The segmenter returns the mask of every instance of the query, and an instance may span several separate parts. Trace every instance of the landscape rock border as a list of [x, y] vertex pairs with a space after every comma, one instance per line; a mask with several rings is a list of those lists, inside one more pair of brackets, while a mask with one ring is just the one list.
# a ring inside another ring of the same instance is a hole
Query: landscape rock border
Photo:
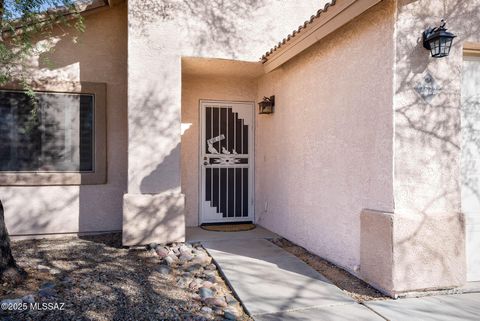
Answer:
[[246, 320], [250, 319], [243, 309], [240, 303], [235, 297], [219, 273], [216, 265], [212, 262], [212, 258], [203, 247], [200, 243], [183, 243], [161, 244], [150, 243], [146, 248], [153, 255], [157, 255], [161, 260], [158, 269], [159, 273], [166, 275], [174, 275], [176, 278], [176, 284], [181, 287], [195, 292], [197, 298], [203, 305], [201, 312], [206, 318], [211, 319], [218, 317], [222, 317], [227, 320]]

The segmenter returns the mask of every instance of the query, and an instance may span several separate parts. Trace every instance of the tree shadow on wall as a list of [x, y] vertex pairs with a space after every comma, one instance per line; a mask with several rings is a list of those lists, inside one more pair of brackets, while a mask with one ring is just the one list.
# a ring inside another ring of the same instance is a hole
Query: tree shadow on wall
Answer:
[[[207, 52], [218, 51], [226, 54], [233, 59], [238, 58], [238, 52], [245, 49], [245, 23], [253, 20], [253, 13], [266, 5], [267, 0], [250, 0], [236, 1], [214, 0], [184, 0], [180, 1], [166, 0], [150, 0], [148, 1], [137, 1], [129, 7], [129, 15], [134, 18], [129, 20], [129, 25], [142, 35], [148, 37], [150, 28], [161, 23], [172, 23], [186, 33], [185, 41], [189, 43], [194, 50], [193, 54], [203, 56]], [[153, 42], [159, 39], [152, 39]]]
[[[480, 4], [471, 2], [444, 1], [442, 5], [437, 7], [418, 1], [400, 1], [399, 6], [399, 17], [405, 11], [415, 10], [414, 19], [407, 28], [404, 24], [399, 28], [397, 38], [397, 47], [396, 68], [397, 78], [394, 116], [395, 120], [395, 155], [402, 162], [397, 162], [394, 169], [397, 180], [402, 182], [395, 187], [401, 189], [397, 193], [405, 196], [400, 207], [409, 209], [421, 218], [415, 229], [399, 242], [399, 258], [406, 268], [399, 277], [408, 280], [408, 275], [418, 267], [415, 255], [411, 256], [411, 249], [415, 248], [428, 254], [432, 271], [440, 270], [440, 280], [458, 280], [457, 271], [451, 271], [452, 264], [446, 261], [455, 259], [439, 252], [439, 247], [420, 240], [433, 231], [429, 221], [429, 215], [460, 212], [462, 205], [462, 195], [466, 189], [480, 201], [477, 160], [465, 148], [464, 142], [467, 137], [476, 150], [480, 150], [480, 138], [479, 133], [465, 116], [465, 110], [478, 109], [478, 103], [466, 100], [462, 107], [462, 98], [459, 91], [462, 85], [462, 40], [477, 36], [480, 31], [477, 19], [468, 17], [477, 17], [480, 10]], [[441, 17], [446, 18], [449, 28], [459, 36], [454, 43], [451, 54], [448, 58], [434, 60], [421, 44], [421, 32], [427, 28], [425, 21], [438, 25]], [[452, 255], [456, 255], [460, 260], [465, 235], [454, 235], [445, 239], [446, 243], [451, 242]], [[424, 85], [424, 78], [429, 75], [434, 79], [434, 95], [424, 96], [415, 87]], [[448, 220], [458, 233], [464, 233], [464, 223], [459, 216], [453, 216]], [[416, 46], [411, 47], [412, 35], [419, 35]], [[431, 279], [432, 275], [425, 275], [425, 280]], [[442, 231], [450, 235], [455, 231]]]
[[93, 13], [85, 17], [86, 30], [78, 35], [77, 41], [73, 43], [72, 38], [75, 34], [69, 29], [57, 29], [52, 32], [51, 45], [51, 50], [41, 53], [38, 62], [43, 74], [51, 75], [52, 79], [58, 82], [77, 81], [107, 83], [106, 94], [106, 121], [105, 128], [107, 139], [106, 150], [107, 172], [107, 184], [95, 185], [79, 185], [77, 192], [79, 196], [78, 205], [79, 209], [78, 228], [81, 232], [106, 231], [119, 231], [122, 227], [122, 214], [123, 194], [127, 192], [128, 158], [127, 75], [127, 13], [126, 4], [117, 6], [101, 13]]
[[178, 164], [180, 157], [180, 142], [163, 160], [150, 174], [142, 179], [140, 186], [140, 191], [143, 193], [160, 193], [178, 187], [178, 173], [177, 175], [179, 164]]

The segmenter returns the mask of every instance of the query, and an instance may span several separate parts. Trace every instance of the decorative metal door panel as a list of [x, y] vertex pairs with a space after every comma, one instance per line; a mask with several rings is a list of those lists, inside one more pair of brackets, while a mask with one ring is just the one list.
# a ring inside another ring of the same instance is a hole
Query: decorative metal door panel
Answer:
[[201, 175], [200, 184], [200, 223], [232, 222], [239, 221], [253, 221], [253, 200], [252, 196], [253, 178], [253, 103], [226, 102], [216, 101], [200, 101], [201, 120], [200, 151], [200, 171]]

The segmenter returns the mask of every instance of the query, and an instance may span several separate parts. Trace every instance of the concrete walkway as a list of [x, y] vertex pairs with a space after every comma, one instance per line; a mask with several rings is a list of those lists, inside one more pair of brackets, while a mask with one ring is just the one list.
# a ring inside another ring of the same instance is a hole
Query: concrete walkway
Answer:
[[296, 257], [265, 239], [277, 236], [273, 233], [258, 226], [255, 230], [243, 232], [227, 233], [205, 231], [199, 228], [193, 228], [186, 232], [190, 242], [201, 242], [216, 262], [229, 284], [248, 312], [257, 321], [279, 321], [283, 320], [294, 321], [338, 321], [342, 320], [363, 321], [389, 320], [394, 321], [431, 321], [480, 320], [480, 293], [472, 293], [456, 295], [446, 295], [382, 301], [370, 301], [363, 304], [357, 303], [312, 268]]
[[201, 242], [219, 266], [224, 275], [250, 315], [257, 321], [270, 320], [320, 320], [349, 320], [385, 320], [365, 307], [357, 303], [338, 288], [330, 283], [321, 275], [312, 268], [296, 257], [264, 239], [255, 239], [251, 240], [226, 240]]
[[428, 321], [432, 320], [439, 321], [476, 321], [480, 320], [480, 293], [468, 293], [464, 294], [431, 296], [426, 297], [381, 301], [371, 301], [364, 304], [386, 319], [397, 321]]

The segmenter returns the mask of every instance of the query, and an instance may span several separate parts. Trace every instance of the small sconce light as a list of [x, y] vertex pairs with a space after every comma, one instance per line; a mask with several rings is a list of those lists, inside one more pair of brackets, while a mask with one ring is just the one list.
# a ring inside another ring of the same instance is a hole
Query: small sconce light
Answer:
[[423, 47], [430, 51], [433, 58], [440, 58], [448, 56], [453, 42], [453, 40], [456, 36], [452, 33], [448, 32], [445, 27], [446, 23], [442, 18], [440, 27], [429, 28], [423, 32]]
[[272, 97], [264, 97], [262, 101], [258, 103], [259, 107], [259, 114], [270, 114], [274, 112], [275, 98], [275, 96], [270, 96]]

